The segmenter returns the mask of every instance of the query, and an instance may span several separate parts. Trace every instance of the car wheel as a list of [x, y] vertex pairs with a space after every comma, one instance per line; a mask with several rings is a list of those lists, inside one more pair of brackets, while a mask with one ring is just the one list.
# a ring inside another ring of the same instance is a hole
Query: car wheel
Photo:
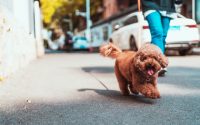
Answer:
[[139, 50], [138, 49], [136, 45], [136, 41], [134, 37], [132, 36], [131, 35], [129, 43], [130, 47], [130, 50], [135, 51]]
[[188, 54], [191, 50], [191, 48], [187, 49], [179, 50], [179, 54], [182, 56], [184, 56]]

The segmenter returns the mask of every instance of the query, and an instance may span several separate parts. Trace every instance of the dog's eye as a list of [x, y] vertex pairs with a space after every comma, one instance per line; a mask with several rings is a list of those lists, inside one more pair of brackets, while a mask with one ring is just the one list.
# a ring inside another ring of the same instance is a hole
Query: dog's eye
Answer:
[[141, 57], [140, 60], [142, 61], [146, 60], [146, 57]]

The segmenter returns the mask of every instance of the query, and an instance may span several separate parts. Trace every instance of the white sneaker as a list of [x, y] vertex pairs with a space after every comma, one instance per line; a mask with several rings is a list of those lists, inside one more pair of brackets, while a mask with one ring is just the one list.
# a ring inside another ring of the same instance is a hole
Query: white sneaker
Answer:
[[164, 68], [160, 70], [158, 74], [158, 76], [165, 76], [166, 72], [167, 72], [167, 68]]

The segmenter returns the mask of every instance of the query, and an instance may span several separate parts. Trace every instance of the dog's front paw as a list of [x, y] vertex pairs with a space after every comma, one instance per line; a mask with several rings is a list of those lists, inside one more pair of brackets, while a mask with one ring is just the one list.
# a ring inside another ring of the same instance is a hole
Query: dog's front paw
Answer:
[[147, 91], [141, 93], [145, 96], [145, 97], [155, 99], [160, 98], [160, 93], [159, 92], [147, 90]]

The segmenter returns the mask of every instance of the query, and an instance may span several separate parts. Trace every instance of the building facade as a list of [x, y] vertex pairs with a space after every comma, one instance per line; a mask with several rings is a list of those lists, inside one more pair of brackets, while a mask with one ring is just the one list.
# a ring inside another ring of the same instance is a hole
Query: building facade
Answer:
[[30, 33], [34, 33], [34, 0], [0, 0], [0, 4], [9, 10], [13, 15], [18, 22], [20, 26], [21, 25]]
[[188, 18], [190, 18], [195, 19], [198, 24], [200, 24], [200, 0], [183, 0], [182, 10], [181, 14]]
[[131, 7], [132, 6], [137, 4], [137, 1], [135, 0], [103, 0], [103, 10], [104, 8], [103, 15], [103, 19], [106, 19], [125, 10]]
[[[133, 5], [137, 5], [137, 0], [103, 0], [103, 10], [104, 8], [103, 15], [103, 19], [106, 19], [129, 8], [133, 6]], [[198, 22], [196, 23], [200, 23], [200, 0], [183, 0], [182, 10], [181, 14], [185, 16], [186, 17], [195, 19]]]
[[29, 62], [44, 54], [44, 49], [40, 35], [37, 34], [41, 34], [41, 28], [42, 28], [40, 16], [39, 2], [38, 1], [30, 0], [0, 0], [0, 54], [0, 77], [6, 77], [13, 73], [14, 73], [21, 68], [29, 64]]
[[194, 5], [193, 5], [195, 9], [194, 10], [193, 14], [194, 16], [195, 21], [196, 20], [199, 25], [200, 23], [200, 0], [195, 0], [195, 1]]

